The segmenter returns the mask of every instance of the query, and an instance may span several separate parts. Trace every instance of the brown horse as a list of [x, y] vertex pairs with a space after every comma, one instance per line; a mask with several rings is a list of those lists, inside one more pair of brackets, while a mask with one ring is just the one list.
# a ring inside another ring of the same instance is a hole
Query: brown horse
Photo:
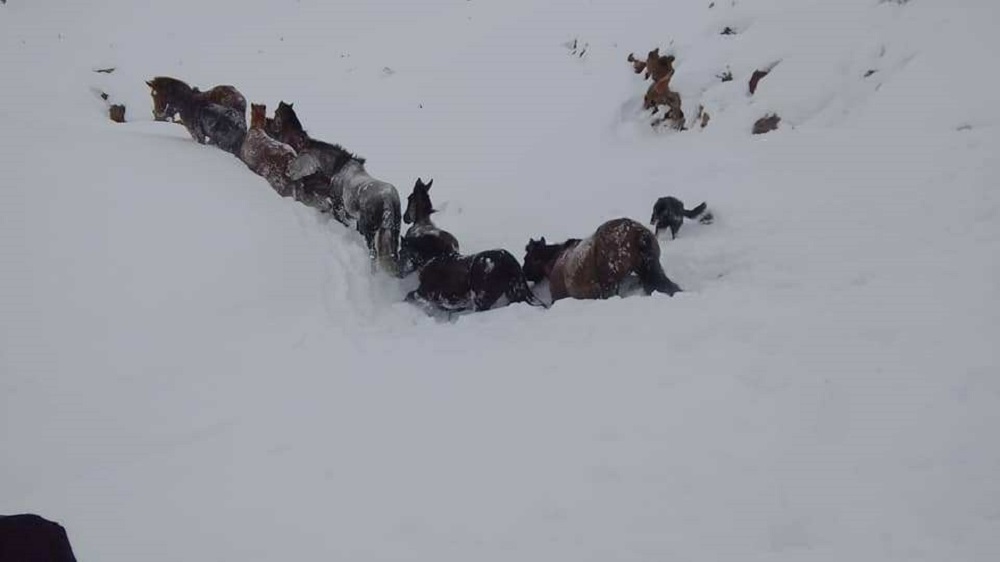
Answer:
[[154, 119], [158, 121], [167, 121], [175, 118], [179, 112], [178, 103], [178, 97], [191, 96], [202, 102], [213, 103], [233, 109], [245, 117], [247, 109], [247, 103], [245, 97], [232, 85], [218, 85], [204, 92], [192, 87], [180, 80], [169, 77], [156, 77], [146, 83], [150, 87], [154, 104], [153, 113]]
[[661, 56], [659, 53], [659, 48], [648, 52], [645, 68], [647, 73], [646, 77], [651, 79], [655, 83], [665, 78], [669, 79], [674, 73], [673, 63], [675, 59], [674, 55]]
[[[245, 98], [230, 86], [226, 86], [211, 97], [179, 80], [167, 77], [158, 77], [146, 83], [150, 86], [154, 105], [154, 119], [163, 120], [177, 116], [194, 140], [202, 144], [208, 142], [234, 154], [239, 153], [246, 131]], [[226, 102], [218, 103], [212, 99]]]
[[459, 253], [459, 244], [456, 238], [450, 233], [437, 227], [429, 217], [435, 212], [429, 194], [433, 179], [425, 184], [419, 177], [408, 199], [408, 203], [402, 220], [411, 225], [401, 240], [400, 251], [401, 273], [406, 274], [422, 267], [431, 260], [440, 256]]
[[678, 93], [671, 90], [669, 86], [670, 76], [667, 76], [656, 82], [650, 86], [645, 95], [643, 105], [644, 109], [652, 109], [654, 115], [659, 112], [659, 107], [665, 105], [668, 109], [664, 116], [653, 123], [654, 126], [665, 121], [669, 120], [673, 122], [673, 126], [678, 129], [683, 129], [685, 117], [681, 107], [681, 99]]
[[543, 236], [539, 241], [530, 240], [526, 247], [523, 271], [529, 281], [537, 282], [548, 278], [553, 301], [568, 297], [580, 299], [604, 299], [618, 294], [623, 283], [631, 274], [635, 274], [647, 295], [657, 291], [672, 295], [681, 289], [665, 275], [659, 260], [660, 250], [655, 235], [641, 224], [631, 219], [622, 218], [605, 222], [589, 238], [569, 240], [561, 244], [547, 245]]
[[292, 178], [289, 174], [289, 167], [298, 155], [293, 148], [268, 136], [264, 129], [266, 125], [266, 105], [251, 104], [251, 126], [245, 137], [239, 156], [242, 161], [254, 172], [267, 180], [270, 185], [283, 197], [295, 195], [301, 190], [301, 181]]

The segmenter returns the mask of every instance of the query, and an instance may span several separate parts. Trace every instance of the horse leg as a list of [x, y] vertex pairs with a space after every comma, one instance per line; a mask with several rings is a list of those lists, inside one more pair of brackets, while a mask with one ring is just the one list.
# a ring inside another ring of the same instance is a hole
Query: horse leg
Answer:
[[494, 287], [487, 287], [478, 290], [474, 290], [473, 295], [473, 303], [475, 311], [483, 311], [490, 310], [504, 293]]
[[652, 258], [646, 258], [636, 272], [641, 282], [646, 295], [651, 295], [654, 291], [664, 293], [670, 296], [677, 292], [681, 292], [681, 288], [675, 283], [667, 277], [658, 259]]
[[522, 273], [512, 279], [507, 290], [506, 295], [511, 303], [520, 302], [524, 302], [531, 306], [549, 308], [546, 304], [534, 294], [528, 286]]

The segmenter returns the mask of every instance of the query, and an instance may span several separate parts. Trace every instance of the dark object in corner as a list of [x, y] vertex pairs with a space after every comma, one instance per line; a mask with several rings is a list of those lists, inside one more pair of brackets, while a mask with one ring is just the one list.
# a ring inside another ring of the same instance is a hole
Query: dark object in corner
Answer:
[[0, 562], [76, 562], [66, 531], [61, 525], [33, 514], [17, 514], [19, 515], [0, 516]]

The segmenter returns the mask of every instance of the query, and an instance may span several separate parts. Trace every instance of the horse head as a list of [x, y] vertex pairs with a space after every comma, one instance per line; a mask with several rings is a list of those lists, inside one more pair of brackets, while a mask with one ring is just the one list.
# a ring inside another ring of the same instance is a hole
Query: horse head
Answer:
[[425, 184], [421, 178], [417, 178], [416, 182], [412, 191], [408, 198], [408, 203], [404, 214], [403, 219], [406, 224], [417, 223], [427, 220], [434, 211], [429, 195], [429, 190], [433, 182], [433, 178]]
[[525, 248], [525, 255], [522, 269], [527, 280], [533, 282], [538, 282], [546, 278], [551, 268], [552, 263], [558, 256], [561, 245], [547, 245], [544, 236], [538, 240], [530, 239]]
[[274, 126], [276, 130], [282, 133], [289, 133], [304, 134], [305, 132], [300, 121], [297, 116], [293, 108], [293, 104], [287, 103], [280, 101], [274, 113]]
[[251, 121], [250, 128], [255, 129], [265, 129], [267, 123], [266, 112], [266, 104], [251, 104]]

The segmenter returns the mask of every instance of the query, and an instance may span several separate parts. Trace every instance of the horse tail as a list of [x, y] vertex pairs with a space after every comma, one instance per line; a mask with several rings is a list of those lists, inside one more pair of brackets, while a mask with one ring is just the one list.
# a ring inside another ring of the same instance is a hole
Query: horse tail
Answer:
[[642, 233], [639, 242], [639, 248], [641, 259], [639, 267], [636, 272], [646, 293], [650, 294], [655, 291], [664, 293], [670, 296], [677, 292], [681, 292], [681, 288], [667, 277], [660, 262], [660, 252], [659, 245], [653, 233], [647, 231]]
[[532, 306], [546, 308], [550, 307], [534, 294], [528, 285], [520, 265], [516, 258], [508, 252], [504, 251], [510, 264], [513, 277], [510, 282], [506, 295], [508, 299], [511, 303], [518, 302], [524, 302]]
[[695, 218], [705, 211], [707, 207], [707, 202], [703, 202], [691, 210], [684, 210], [684, 215], [686, 218], [693, 219]]
[[398, 196], [383, 200], [382, 216], [376, 239], [376, 254], [385, 269], [395, 275], [399, 274], [399, 242], [401, 215]]
[[547, 310], [549, 306], [536, 296], [528, 286], [526, 281], [522, 275], [519, 281], [519, 285], [521, 285], [525, 302], [531, 306], [540, 307]]

